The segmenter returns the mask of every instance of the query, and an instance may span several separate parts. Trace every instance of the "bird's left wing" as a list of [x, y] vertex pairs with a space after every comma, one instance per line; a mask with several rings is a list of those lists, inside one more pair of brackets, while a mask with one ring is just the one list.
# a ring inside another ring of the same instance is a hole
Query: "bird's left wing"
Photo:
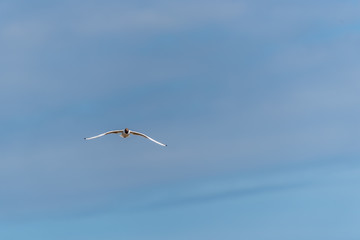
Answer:
[[165, 144], [161, 143], [157, 141], [142, 133], [137, 132], [133, 131], [130, 131], [131, 134], [141, 136], [146, 138], [162, 146], [168, 146]]
[[98, 135], [93, 137], [85, 138], [83, 139], [88, 140], [89, 140], [100, 137], [110, 134], [116, 134], [121, 133], [124, 131], [122, 130], [112, 130], [114, 131], [109, 131]]

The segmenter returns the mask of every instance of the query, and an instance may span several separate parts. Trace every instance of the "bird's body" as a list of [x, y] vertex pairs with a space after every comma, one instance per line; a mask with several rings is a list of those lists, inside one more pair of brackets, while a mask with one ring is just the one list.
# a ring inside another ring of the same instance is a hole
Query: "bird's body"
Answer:
[[120, 137], [125, 138], [130, 137], [130, 134], [127, 134], [123, 132], [123, 133], [120, 134]]
[[89, 140], [100, 137], [110, 134], [120, 134], [121, 137], [126, 138], [130, 136], [132, 133], [132, 135], [136, 135], [144, 137], [162, 146], [166, 146], [168, 145], [159, 142], [142, 133], [137, 132], [129, 130], [130, 129], [126, 128], [123, 130], [114, 130], [100, 134], [96, 136], [87, 138], [83, 138], [86, 140]]
[[130, 130], [127, 128], [125, 128], [121, 133], [121, 135], [120, 136], [124, 138], [126, 138], [130, 136]]

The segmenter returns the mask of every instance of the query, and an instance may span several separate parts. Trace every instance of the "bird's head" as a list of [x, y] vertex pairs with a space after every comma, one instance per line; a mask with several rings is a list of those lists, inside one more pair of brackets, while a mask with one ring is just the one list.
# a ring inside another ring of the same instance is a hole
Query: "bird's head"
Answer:
[[125, 134], [129, 134], [129, 129], [127, 128], [124, 129]]

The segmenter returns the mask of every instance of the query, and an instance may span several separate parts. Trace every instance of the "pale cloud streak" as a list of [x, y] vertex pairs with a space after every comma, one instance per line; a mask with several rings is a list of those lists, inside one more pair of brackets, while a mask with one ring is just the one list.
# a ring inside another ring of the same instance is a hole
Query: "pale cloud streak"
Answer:
[[230, 21], [233, 21], [239, 18], [244, 10], [244, 3], [235, 1], [189, 1], [175, 2], [157, 1], [141, 7], [114, 3], [112, 7], [104, 9], [92, 8], [87, 8], [83, 15], [78, 20], [75, 24], [77, 31], [94, 34], [115, 33], [123, 34], [130, 33], [147, 33], [165, 31], [173, 32], [176, 31], [182, 31], [192, 29], [209, 24], [225, 24]]

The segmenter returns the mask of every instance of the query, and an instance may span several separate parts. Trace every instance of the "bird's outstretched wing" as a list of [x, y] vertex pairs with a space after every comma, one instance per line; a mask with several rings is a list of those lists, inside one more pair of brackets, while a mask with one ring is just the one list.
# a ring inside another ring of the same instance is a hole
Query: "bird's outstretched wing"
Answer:
[[110, 131], [100, 134], [99, 135], [87, 138], [83, 138], [86, 140], [89, 140], [100, 137], [110, 134], [116, 134], [121, 133], [124, 131], [122, 130], [112, 130], [114, 131]]
[[166, 146], [168, 145], [159, 142], [155, 140], [144, 134], [138, 132], [132, 131], [130, 131], [131, 134], [141, 136], [146, 138], [162, 146]]

